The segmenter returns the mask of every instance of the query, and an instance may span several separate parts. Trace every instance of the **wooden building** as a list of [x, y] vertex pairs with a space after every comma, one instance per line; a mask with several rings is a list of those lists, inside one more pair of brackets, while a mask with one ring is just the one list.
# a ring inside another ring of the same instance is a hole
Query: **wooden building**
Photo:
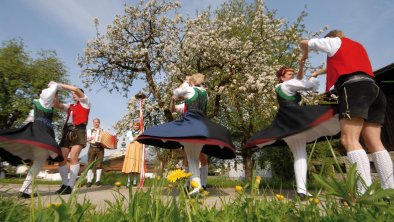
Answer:
[[385, 123], [382, 129], [382, 141], [388, 151], [394, 151], [394, 63], [386, 66], [374, 72], [376, 77], [377, 83], [382, 90], [385, 94], [387, 99], [387, 106], [385, 119]]

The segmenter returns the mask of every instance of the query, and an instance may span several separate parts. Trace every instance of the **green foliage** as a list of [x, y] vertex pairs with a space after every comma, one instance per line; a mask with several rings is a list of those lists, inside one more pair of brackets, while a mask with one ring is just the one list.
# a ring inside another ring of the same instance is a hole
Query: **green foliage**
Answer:
[[41, 90], [47, 87], [47, 84], [51, 81], [66, 82], [67, 73], [66, 69], [54, 51], [40, 51], [35, 58], [31, 57], [26, 51], [25, 46], [21, 40], [14, 39], [9, 41], [4, 42], [0, 48], [0, 128], [7, 128], [19, 124], [23, 122], [32, 106], [32, 100], [36, 98]]
[[256, 154], [256, 158], [262, 168], [268, 167], [272, 171], [272, 175], [274, 178], [278, 178], [286, 180], [290, 180], [294, 178], [293, 156], [291, 152], [288, 147], [268, 147], [261, 150]]
[[29, 209], [27, 205], [20, 200], [19, 200], [14, 197], [7, 195], [6, 196], [6, 192], [2, 191], [0, 193], [0, 221], [7, 222], [12, 222], [25, 221], [28, 219], [29, 213]]

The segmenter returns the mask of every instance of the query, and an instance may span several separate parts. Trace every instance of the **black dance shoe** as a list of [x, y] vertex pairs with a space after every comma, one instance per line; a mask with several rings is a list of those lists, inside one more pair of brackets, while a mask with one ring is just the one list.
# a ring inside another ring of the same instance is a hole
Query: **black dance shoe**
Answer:
[[56, 194], [67, 195], [67, 194], [71, 194], [72, 190], [73, 189], [69, 186], [67, 186], [63, 184], [62, 185], [60, 189], [56, 191]]
[[66, 185], [62, 184], [60, 188], [61, 189], [59, 189], [56, 191], [55, 192], [56, 194], [60, 194], [68, 187]]
[[[31, 194], [30, 194], [23, 192], [19, 192], [18, 195], [19, 198], [27, 199], [31, 198]], [[37, 193], [34, 193], [33, 196], [36, 197], [37, 197]]]
[[86, 185], [86, 187], [91, 187], [92, 185], [91, 181], [90, 183], [89, 181]]
[[95, 184], [97, 186], [101, 186], [101, 182], [100, 181], [96, 181]]

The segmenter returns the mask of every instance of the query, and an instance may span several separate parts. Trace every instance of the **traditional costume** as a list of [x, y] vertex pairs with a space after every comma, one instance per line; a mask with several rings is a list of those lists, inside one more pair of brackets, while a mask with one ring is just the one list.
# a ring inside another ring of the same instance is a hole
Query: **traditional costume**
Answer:
[[[90, 103], [88, 98], [85, 93], [84, 98], [80, 98], [75, 104], [65, 104], [63, 110], [67, 112], [67, 121], [69, 116], [73, 117], [72, 118], [72, 124], [68, 124], [69, 129], [63, 132], [62, 137], [60, 144], [61, 148], [67, 148], [71, 149], [75, 145], [80, 145], [83, 149], [86, 145], [87, 141], [86, 127], [88, 120], [90, 109]], [[68, 168], [67, 164], [59, 166], [59, 172], [61, 176], [62, 180], [62, 184], [60, 189], [55, 192], [61, 194], [70, 194], [74, 186], [79, 173], [80, 167], [80, 163], [72, 165]], [[70, 177], [67, 176], [70, 172]]]
[[122, 170], [123, 173], [129, 174], [128, 179], [127, 186], [130, 186], [130, 174], [132, 173], [134, 174], [133, 185], [136, 186], [137, 184], [136, 174], [137, 174], [141, 173], [141, 169], [143, 161], [142, 159], [143, 157], [143, 145], [137, 141], [136, 142], [136, 138], [140, 133], [140, 129], [136, 130], [132, 129], [133, 130], [128, 131], [126, 135], [130, 142], [127, 148], [123, 165]]
[[313, 141], [323, 136], [332, 136], [337, 134], [340, 130], [339, 121], [333, 106], [327, 105], [300, 106], [301, 96], [299, 92], [304, 91], [317, 90], [318, 84], [317, 79], [313, 78], [309, 81], [293, 79], [278, 84], [275, 89], [280, 107], [275, 118], [270, 126], [257, 133], [249, 139], [244, 147], [245, 149], [266, 147], [271, 146], [284, 146], [288, 145], [293, 154], [294, 160], [294, 166], [297, 191], [300, 197], [304, 197], [308, 195], [306, 186], [307, 174], [307, 162], [306, 143]]
[[[102, 172], [102, 164], [104, 157], [104, 148], [101, 144], [97, 142], [92, 141], [89, 143], [88, 158], [88, 164], [90, 164], [94, 161], [96, 160], [96, 163], [93, 169], [89, 169], [87, 173], [87, 187], [91, 187], [94, 176], [93, 170], [97, 171], [96, 172], [96, 185], [101, 185], [100, 180]], [[92, 128], [87, 131], [87, 138], [93, 138], [93, 140], [99, 136], [102, 129], [100, 128]]]
[[58, 162], [63, 161], [61, 150], [55, 139], [55, 136], [52, 123], [54, 99], [55, 99], [56, 93], [60, 86], [56, 83], [51, 82], [48, 88], [43, 90], [39, 99], [33, 101], [34, 118], [31, 119], [27, 124], [20, 128], [15, 129], [1, 130], [0, 133], [0, 154], [2, 159], [13, 165], [18, 165], [24, 162], [33, 161], [33, 164], [29, 171], [20, 191], [23, 198], [30, 196], [32, 189], [31, 187], [32, 179], [36, 176], [47, 159], [49, 157]]
[[[365, 122], [383, 125], [384, 121], [387, 102], [384, 94], [376, 84], [370, 61], [367, 53], [364, 47], [359, 43], [348, 38], [330, 37], [318, 39], [310, 39], [308, 42], [308, 49], [325, 52], [327, 55], [327, 66], [326, 70], [327, 74], [326, 87], [327, 92], [334, 84], [338, 95], [338, 112], [340, 119], [345, 118], [359, 117], [364, 119]], [[380, 179], [382, 188], [385, 189], [394, 189], [393, 168], [393, 164], [390, 155], [384, 147], [379, 151], [372, 153], [372, 157]], [[357, 149], [348, 152], [347, 154], [350, 164], [357, 164], [357, 171], [368, 187], [372, 184], [369, 159], [364, 149]], [[361, 193], [365, 193], [365, 187], [360, 181], [357, 188]]]
[[185, 114], [182, 119], [156, 126], [145, 130], [143, 134], [136, 139], [142, 143], [164, 148], [173, 149], [184, 147], [188, 159], [189, 171], [192, 173], [191, 180], [197, 182], [198, 186], [190, 194], [196, 193], [201, 186], [199, 164], [199, 156], [200, 152], [222, 159], [228, 159], [235, 158], [235, 149], [232, 143], [230, 132], [222, 126], [212, 122], [206, 116], [208, 96], [204, 88], [195, 86], [184, 85], [174, 90], [174, 95], [180, 98], [185, 98]]

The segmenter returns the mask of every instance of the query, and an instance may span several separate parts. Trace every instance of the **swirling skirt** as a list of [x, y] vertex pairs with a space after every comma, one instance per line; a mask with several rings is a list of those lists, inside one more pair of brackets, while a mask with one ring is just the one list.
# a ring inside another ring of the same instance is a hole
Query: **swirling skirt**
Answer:
[[136, 139], [140, 142], [149, 145], [170, 149], [174, 149], [182, 147], [182, 143], [185, 142], [199, 144], [203, 144], [202, 152], [208, 155], [223, 159], [230, 159], [235, 158], [235, 149], [231, 139], [231, 135], [229, 131], [222, 126], [212, 122], [201, 113], [196, 111], [188, 111], [182, 119], [155, 126], [147, 129]]
[[308, 143], [324, 136], [332, 136], [336, 135], [340, 132], [340, 128], [338, 116], [336, 114], [336, 110], [335, 106], [327, 105], [318, 105], [314, 106], [289, 106], [281, 107], [271, 125], [256, 134], [249, 139], [243, 148], [259, 148], [271, 146], [286, 146], [285, 139], [295, 139], [299, 136]]
[[33, 160], [34, 152], [38, 149], [43, 149], [48, 152], [48, 156], [52, 158], [54, 161], [59, 162], [63, 160], [61, 150], [54, 137], [53, 129], [47, 126], [39, 121], [33, 123], [29, 123], [24, 126], [20, 128], [12, 129], [0, 130], [0, 155], [2, 159], [8, 162], [13, 165], [17, 165], [21, 164], [26, 161]]

